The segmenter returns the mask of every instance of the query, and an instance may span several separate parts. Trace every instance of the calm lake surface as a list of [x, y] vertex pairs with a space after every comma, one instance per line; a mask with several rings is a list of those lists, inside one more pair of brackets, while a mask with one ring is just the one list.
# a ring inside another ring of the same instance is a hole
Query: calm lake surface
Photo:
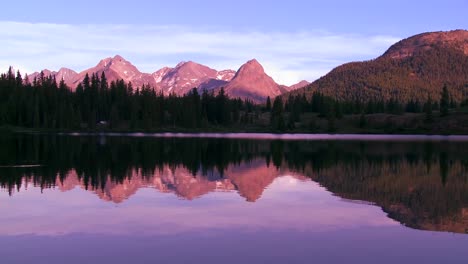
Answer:
[[336, 137], [325, 136], [257, 135], [204, 136], [196, 138], [181, 134], [134, 135], [0, 135], [0, 247], [1, 263], [234, 263], [468, 263], [468, 139], [461, 137], [401, 137], [369, 136], [365, 139], [352, 135]]

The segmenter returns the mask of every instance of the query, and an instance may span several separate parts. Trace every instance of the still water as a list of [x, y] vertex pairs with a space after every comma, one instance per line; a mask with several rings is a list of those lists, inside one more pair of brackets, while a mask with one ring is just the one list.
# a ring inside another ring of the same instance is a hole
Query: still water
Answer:
[[0, 263], [291, 263], [468, 263], [468, 142], [461, 138], [395, 138], [389, 137], [367, 138], [314, 138], [263, 136], [252, 138], [241, 136], [192, 138], [185, 136], [160, 135], [151, 137], [142, 135], [124, 136], [115, 134], [106, 136], [78, 135], [1, 135], [0, 141]]

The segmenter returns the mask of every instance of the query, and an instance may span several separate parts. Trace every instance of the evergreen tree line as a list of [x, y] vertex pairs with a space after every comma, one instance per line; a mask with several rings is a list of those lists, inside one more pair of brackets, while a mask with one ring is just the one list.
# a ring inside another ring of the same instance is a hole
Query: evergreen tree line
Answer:
[[[466, 155], [467, 143], [431, 142], [407, 142], [305, 141], [210, 139], [134, 137], [102, 137], [66, 137], [53, 135], [10, 134], [0, 138], [0, 165], [31, 164], [41, 164], [45, 166], [20, 168], [2, 168], [0, 180], [0, 189], [11, 194], [29, 182], [43, 189], [55, 187], [58, 180], [64, 182], [73, 169], [87, 190], [105, 189], [109, 183], [120, 184], [127, 180], [131, 181], [135, 171], [141, 171], [143, 177], [153, 182], [156, 171], [163, 171], [164, 167], [177, 168], [185, 168], [191, 172], [195, 179], [204, 178], [200, 183], [213, 182], [229, 178], [229, 168], [236, 167], [237, 171], [252, 167], [252, 163], [265, 166], [273, 166], [282, 171], [289, 170], [311, 178], [339, 196], [348, 199], [369, 201], [384, 207], [396, 204], [404, 204], [412, 213], [410, 219], [401, 218], [396, 215], [389, 215], [414, 227], [417, 219], [422, 221], [450, 219], [454, 221], [464, 220], [455, 218], [468, 203], [467, 189], [468, 155]], [[250, 175], [255, 179], [261, 179], [261, 175]], [[167, 188], [175, 189], [170, 183]]]
[[99, 74], [86, 75], [73, 92], [62, 80], [58, 83], [54, 76], [45, 76], [43, 72], [31, 82], [27, 77], [23, 79], [19, 70], [15, 75], [11, 68], [9, 72], [0, 76], [0, 125], [9, 125], [34, 128], [65, 129], [95, 129], [102, 125], [113, 129], [155, 129], [163, 127], [172, 127], [195, 128], [214, 126], [227, 126], [234, 123], [244, 123], [253, 122], [254, 104], [247, 100], [235, 99], [228, 98], [223, 89], [216, 93], [204, 90], [200, 95], [198, 89], [193, 89], [187, 94], [183, 96], [172, 94], [166, 97], [152, 87], [144, 85], [138, 88], [134, 88], [131, 83], [127, 83], [122, 80], [114, 81], [109, 83], [104, 73]]
[[[451, 98], [446, 86], [444, 86], [441, 92], [441, 97], [440, 101], [433, 101], [430, 96], [422, 100], [410, 99], [406, 104], [394, 98], [384, 101], [383, 99], [379, 100], [369, 100], [365, 101], [359, 100], [337, 100], [332, 97], [324, 95], [317, 91], [312, 94], [311, 100], [307, 100], [305, 94], [299, 95], [289, 95], [284, 104], [284, 111], [292, 113], [297, 118], [298, 113], [311, 112], [319, 113], [324, 118], [332, 112], [338, 117], [345, 115], [356, 114], [373, 114], [380, 113], [393, 114], [416, 113], [423, 113], [428, 105], [433, 110], [447, 111], [451, 108], [456, 108], [460, 106]], [[444, 112], [445, 116], [449, 112]], [[279, 101], [283, 98], [277, 98]]]
[[[0, 139], [0, 163], [4, 177], [0, 178], [0, 187], [9, 188], [22, 183], [21, 178], [23, 173], [30, 171], [32, 176], [38, 176], [37, 186], [50, 186], [55, 183], [57, 176], [65, 177], [67, 172], [74, 169], [97, 188], [110, 177], [113, 182], [119, 183], [131, 176], [133, 170], [140, 169], [150, 178], [155, 171], [160, 171], [166, 166], [173, 168], [183, 167], [195, 175], [199, 173], [211, 180], [219, 180], [210, 177], [223, 177], [228, 167], [241, 164], [250, 164], [256, 160], [264, 160], [266, 165], [301, 172], [306, 168], [314, 174], [321, 174], [339, 164], [352, 166], [362, 162], [377, 169], [387, 163], [393, 166], [404, 164], [411, 166], [423, 166], [427, 172], [441, 172], [437, 168], [448, 170], [458, 164], [465, 172], [468, 168], [467, 143], [448, 144], [444, 142], [391, 142], [359, 142], [305, 141], [210, 139], [134, 137], [106, 137], [104, 142], [101, 137], [66, 137], [54, 135], [8, 134]], [[19, 164], [42, 164], [47, 166], [18, 168], [7, 166]], [[12, 172], [9, 178], [7, 171]], [[466, 173], [458, 175], [465, 177]]]
[[468, 99], [461, 104], [457, 104], [450, 95], [448, 88], [443, 86], [439, 102], [432, 100], [430, 94], [425, 101], [414, 99], [410, 99], [408, 102], [404, 103], [393, 97], [386, 101], [382, 99], [377, 100], [369, 99], [367, 101], [359, 100], [338, 100], [330, 96], [327, 96], [318, 91], [313, 92], [310, 100], [307, 99], [306, 94], [290, 94], [283, 103], [284, 98], [280, 96], [275, 99], [271, 107], [271, 99], [267, 97], [266, 109], [271, 111], [270, 121], [271, 127], [279, 130], [294, 129], [295, 123], [301, 121], [301, 115], [305, 113], [318, 113], [320, 118], [327, 118], [329, 122], [330, 130], [333, 130], [335, 119], [340, 119], [345, 115], [361, 115], [385, 113], [385, 114], [400, 115], [406, 113], [426, 113], [426, 121], [433, 122], [433, 111], [439, 111], [441, 117], [449, 115], [449, 110], [461, 106], [468, 105]]
[[[339, 100], [316, 91], [309, 98], [304, 94], [291, 94], [287, 97], [283, 96], [276, 97], [273, 102], [268, 96], [265, 106], [256, 105], [248, 100], [232, 99], [222, 89], [216, 93], [206, 90], [200, 93], [195, 88], [182, 97], [174, 94], [166, 96], [147, 85], [137, 88], [121, 80], [109, 82], [104, 73], [99, 74], [86, 75], [73, 92], [62, 80], [58, 83], [54, 76], [45, 76], [43, 72], [31, 82], [27, 77], [23, 79], [19, 70], [16, 74], [11, 69], [0, 77], [0, 125], [8, 125], [33, 128], [64, 129], [78, 130], [83, 129], [95, 129], [102, 127], [113, 129], [150, 130], [162, 128], [186, 128], [190, 129], [249, 124], [256, 124], [260, 122], [259, 114], [270, 113], [269, 129], [282, 131], [295, 128], [295, 124], [301, 121], [301, 116], [305, 113], [318, 113], [319, 118], [327, 118], [329, 125], [329, 130], [333, 132], [336, 119], [341, 119], [344, 115], [357, 114], [361, 115], [381, 113], [393, 114], [414, 113], [425, 113], [427, 122], [433, 121], [433, 111], [440, 111], [441, 116], [449, 115], [449, 109], [459, 107], [451, 96], [447, 87], [443, 87], [439, 101], [432, 100], [430, 94], [426, 98], [411, 99], [405, 103], [395, 98], [374, 100]], [[468, 105], [466, 100], [461, 105]]]

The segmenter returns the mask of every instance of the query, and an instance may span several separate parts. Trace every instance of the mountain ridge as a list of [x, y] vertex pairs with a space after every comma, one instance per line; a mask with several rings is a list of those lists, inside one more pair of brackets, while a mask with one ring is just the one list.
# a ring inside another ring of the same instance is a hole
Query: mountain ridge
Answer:
[[468, 30], [454, 30], [452, 31], [443, 31], [422, 33], [402, 40], [394, 44], [382, 55], [372, 60], [346, 63], [335, 68], [327, 74], [306, 87], [295, 90], [291, 94], [305, 94], [310, 98], [314, 92], [318, 91], [325, 95], [341, 100], [365, 101], [370, 100], [385, 100], [396, 99], [402, 102], [407, 102], [411, 100], [426, 101], [429, 96], [434, 100], [439, 100], [443, 86], [447, 85], [452, 98], [457, 101], [463, 100], [468, 95]]
[[227, 94], [233, 94], [237, 97], [244, 98], [248, 98], [257, 103], [265, 102], [267, 97], [275, 97], [282, 94], [280, 87], [271, 77], [266, 74], [263, 67], [256, 59], [252, 59], [240, 67], [231, 81], [224, 88]]
[[[204, 90], [210, 91], [225, 88], [227, 94], [232, 97], [238, 97], [242, 99], [248, 99], [257, 103], [263, 103], [268, 96], [272, 98], [281, 94], [297, 88], [298, 84], [291, 86], [279, 85], [269, 76], [265, 72], [262, 65], [254, 58], [241, 66], [238, 71], [227, 69], [218, 71], [207, 66], [191, 61], [183, 61], [179, 63], [174, 67], [164, 67], [152, 73], [146, 73], [142, 72], [130, 62], [119, 55], [100, 60], [96, 66], [89, 68], [78, 73], [68, 68], [61, 68], [58, 72], [45, 69], [42, 72], [45, 76], [54, 76], [58, 82], [62, 80], [73, 90], [84, 79], [85, 75], [98, 74], [99, 77], [104, 72], [108, 81], [116, 81], [121, 79], [127, 82], [132, 82], [134, 87], [141, 87], [144, 85], [149, 85], [165, 95], [173, 93], [177, 95], [183, 95], [189, 92], [192, 88], [197, 88], [200, 92]], [[40, 76], [40, 72], [36, 72], [27, 76], [32, 80]], [[247, 74], [243, 71], [248, 68], [250, 69]], [[249, 83], [248, 80], [253, 80], [255, 83]], [[231, 83], [238, 76], [232, 85]], [[242, 70], [242, 74], [238, 72]]]

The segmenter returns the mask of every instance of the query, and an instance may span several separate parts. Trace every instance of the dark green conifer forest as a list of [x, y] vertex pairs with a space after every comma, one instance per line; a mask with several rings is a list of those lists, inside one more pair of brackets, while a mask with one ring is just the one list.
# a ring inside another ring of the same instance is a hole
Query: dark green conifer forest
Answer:
[[317, 122], [327, 122], [322, 131], [336, 132], [337, 125], [344, 116], [357, 115], [355, 126], [364, 129], [367, 122], [366, 115], [377, 114], [402, 115], [406, 113], [421, 113], [429, 124], [434, 121], [432, 111], [440, 111], [440, 116], [448, 116], [453, 109], [465, 105], [467, 101], [454, 100], [446, 86], [440, 88], [440, 101], [432, 101], [431, 97], [415, 98], [406, 101], [395, 98], [384, 99], [358, 98], [352, 100], [338, 99], [315, 90], [312, 95], [292, 93], [268, 100], [263, 104], [257, 105], [248, 100], [229, 97], [223, 89], [207, 91], [194, 89], [182, 96], [171, 94], [166, 96], [147, 85], [136, 87], [121, 80], [109, 82], [104, 74], [86, 75], [81, 83], [72, 88], [67, 86], [63, 80], [57, 80], [52, 76], [45, 76], [43, 72], [35, 79], [29, 80], [27, 76], [23, 77], [19, 71], [15, 73], [11, 69], [0, 76], [0, 126], [8, 126], [37, 129], [77, 131], [111, 130], [122, 131], [167, 131], [183, 129], [198, 131], [210, 131], [214, 128], [222, 128], [228, 130], [234, 128], [241, 128], [245, 130], [256, 125], [263, 131], [294, 131], [298, 129], [309, 132], [317, 132]]

